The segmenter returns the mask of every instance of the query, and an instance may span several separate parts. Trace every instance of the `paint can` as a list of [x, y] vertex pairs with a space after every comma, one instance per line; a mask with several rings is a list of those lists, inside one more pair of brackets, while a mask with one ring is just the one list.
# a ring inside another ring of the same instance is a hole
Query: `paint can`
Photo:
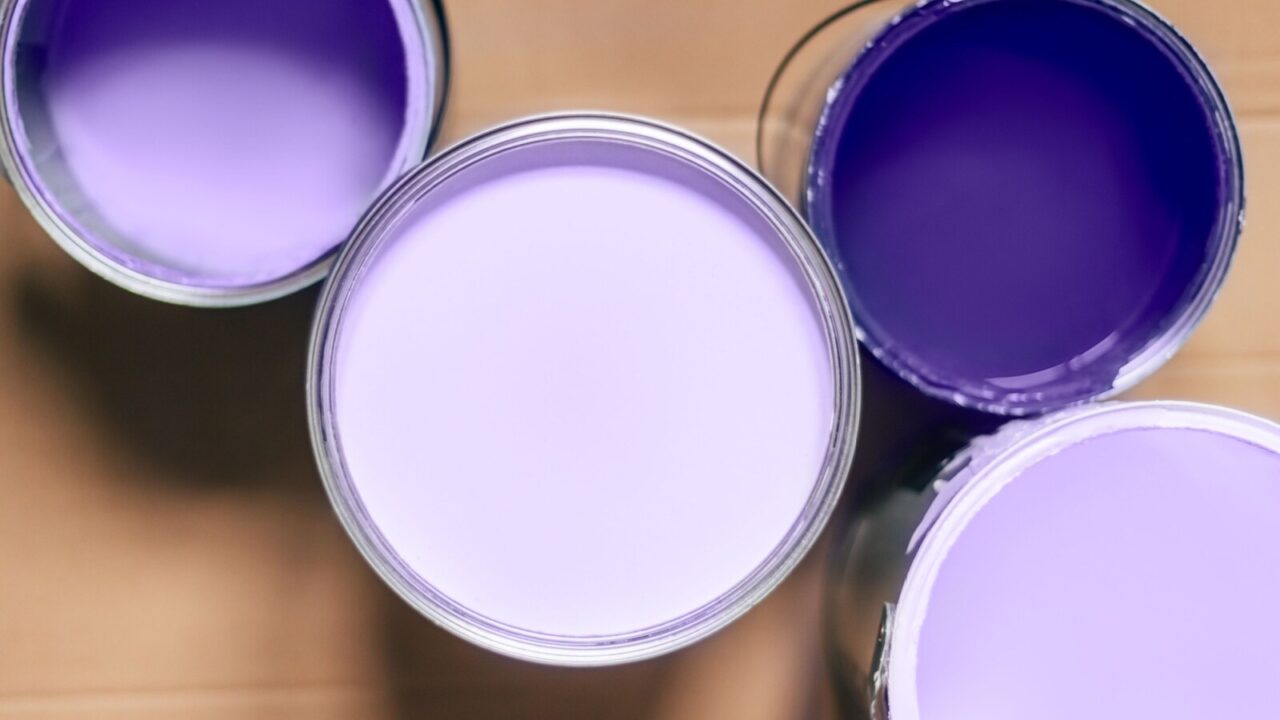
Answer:
[[877, 359], [928, 395], [999, 415], [1030, 415], [1114, 396], [1152, 374], [1187, 341], [1224, 281], [1242, 225], [1244, 200], [1241, 149], [1226, 98], [1201, 57], [1174, 28], [1147, 8], [1131, 0], [875, 0], [847, 6], [805, 36], [777, 71], [761, 109], [758, 142], [761, 166], [800, 206], [841, 274], [864, 345]]
[[[1105, 403], [1016, 422], [976, 441], [922, 483], [905, 483], [864, 510], [841, 552], [829, 606], [835, 671], [846, 717], [903, 720], [948, 720], [955, 717], [1012, 718], [1272, 717], [1280, 710], [1269, 681], [1280, 668], [1280, 625], [1272, 611], [1280, 599], [1280, 585], [1272, 571], [1280, 561], [1275, 517], [1280, 516], [1280, 425], [1235, 411], [1188, 402]], [[1206, 681], [1205, 663], [1218, 669]]]
[[7, 0], [0, 4], [0, 49], [3, 53], [0, 159], [18, 194], [49, 235], [82, 265], [126, 289], [160, 300], [198, 306], [232, 306], [261, 302], [299, 289], [324, 277], [340, 244], [381, 189], [422, 160], [439, 125], [448, 81], [447, 36], [439, 5], [412, 0], [338, 0], [334, 2], [229, 0]]
[[322, 295], [310, 354], [308, 396], [313, 443], [324, 482], [341, 521], [369, 563], [402, 598], [440, 626], [478, 645], [517, 658], [558, 665], [604, 665], [644, 659], [683, 647], [727, 625], [774, 589], [809, 549], [829, 516], [851, 465], [859, 396], [856, 340], [839, 284], [818, 244], [794, 210], [758, 175], [720, 150], [683, 131], [646, 120], [599, 113], [525, 119], [473, 136], [407, 174], [374, 205], [343, 250]]

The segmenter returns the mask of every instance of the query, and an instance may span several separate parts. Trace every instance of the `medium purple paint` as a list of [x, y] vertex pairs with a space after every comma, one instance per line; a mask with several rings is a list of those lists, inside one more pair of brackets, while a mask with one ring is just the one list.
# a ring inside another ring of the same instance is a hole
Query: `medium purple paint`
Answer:
[[584, 639], [635, 634], [703, 610], [761, 567], [798, 523], [822, 471], [834, 428], [833, 371], [823, 323], [807, 284], [774, 228], [754, 206], [710, 175], [666, 154], [613, 142], [573, 140], [506, 150], [432, 188], [375, 253], [351, 292], [335, 350], [333, 415], [345, 469], [371, 527], [419, 579], [468, 612], [525, 632]]
[[1202, 92], [1156, 36], [1094, 0], [968, 0], [911, 11], [856, 62], [842, 82], [815, 143], [809, 196], [811, 221], [843, 273], [851, 305], [871, 348], [899, 372], [946, 396], [993, 409], [1040, 410], [1088, 399], [1110, 390], [1123, 366], [1165, 332], [1196, 294], [1222, 241], [1216, 230], [1224, 222], [1226, 154]]
[[1084, 439], [1034, 463], [977, 510], [940, 561], [920, 632], [914, 671], [919, 715], [903, 711], [912, 720], [979, 718], [986, 720], [1130, 720], [1134, 718], [1263, 720], [1280, 716], [1280, 697], [1275, 688], [1280, 665], [1280, 454], [1223, 432], [1166, 427], [1128, 429]]
[[43, 192], [61, 215], [108, 255], [149, 275], [190, 284], [223, 287], [255, 285], [288, 276], [329, 253], [345, 236], [379, 189], [420, 152], [422, 128], [410, 127], [405, 118], [421, 113], [427, 97], [410, 99], [407, 65], [417, 63], [419, 51], [408, 52], [405, 39], [413, 32], [405, 5], [361, 0], [34, 0], [28, 4], [19, 57], [23, 123]]

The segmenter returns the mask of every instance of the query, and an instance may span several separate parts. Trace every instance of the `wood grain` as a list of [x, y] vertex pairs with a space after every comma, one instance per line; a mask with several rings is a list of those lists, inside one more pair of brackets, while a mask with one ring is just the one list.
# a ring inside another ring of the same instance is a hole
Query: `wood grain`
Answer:
[[[135, 298], [93, 277], [55, 249], [7, 188], [0, 189], [0, 659], [0, 718], [621, 718], [777, 720], [807, 716], [822, 704], [819, 611], [821, 552], [759, 610], [704, 644], [669, 658], [622, 669], [565, 672], [515, 663], [473, 649], [431, 627], [388, 594], [361, 563], [330, 514], [312, 467], [302, 413], [303, 352], [313, 292], [253, 309], [212, 312], [171, 307]], [[841, 3], [822, 0], [459, 0], [448, 3], [456, 48], [455, 90], [445, 141], [529, 112], [590, 108], [647, 114], [685, 125], [749, 158], [759, 97], [775, 63], [797, 35]], [[1155, 7], [1177, 22], [1212, 61], [1240, 116], [1248, 161], [1249, 225], [1237, 263], [1219, 303], [1183, 353], [1133, 395], [1146, 398], [1187, 398], [1228, 404], [1280, 419], [1280, 203], [1280, 71], [1280, 4], [1258, 0], [1155, 0]], [[910, 424], [885, 414], [886, 424]]]

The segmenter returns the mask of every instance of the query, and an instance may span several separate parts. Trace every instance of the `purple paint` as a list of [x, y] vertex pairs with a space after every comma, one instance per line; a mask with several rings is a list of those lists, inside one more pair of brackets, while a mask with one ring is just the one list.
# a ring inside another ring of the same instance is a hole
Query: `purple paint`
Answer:
[[410, 2], [279, 0], [31, 0], [19, 4], [20, 40], [10, 49], [17, 85], [7, 88], [24, 177], [52, 217], [107, 262], [165, 283], [231, 290], [262, 287], [312, 268], [341, 242], [378, 191], [422, 155], [432, 122], [430, 69], [435, 60]]
[[1280, 523], [1280, 427], [1231, 411], [1175, 404], [1112, 407], [1033, 433], [1014, 434], [1014, 444], [978, 451], [979, 470], [956, 480], [960, 485], [919, 547], [901, 597], [889, 663], [889, 707], [894, 720], [950, 720], [957, 718], [1064, 720], [1154, 718], [1181, 720], [1222, 717], [1260, 720], [1280, 716], [1280, 701], [1273, 684], [1280, 675]]
[[340, 514], [372, 563], [423, 612], [455, 632], [501, 652], [546, 662], [591, 665], [649, 656], [691, 642], [740, 614], [773, 585], [813, 540], [843, 479], [851, 446], [853, 335], [833, 276], [798, 218], [742, 168], [688, 136], [632, 119], [574, 116], [528, 121], [472, 140], [424, 167], [376, 211], [334, 271], [318, 327], [313, 422], [320, 423], [320, 459]]
[[1217, 289], [1239, 229], [1238, 149], [1219, 93], [1193, 53], [1168, 27], [1129, 2], [1092, 0], [968, 0], [913, 8], [862, 55], [835, 89], [816, 138], [810, 173], [809, 210], [815, 229], [839, 265], [866, 343], [883, 361], [933, 395], [994, 411], [1015, 414], [1041, 411], [1109, 394], [1149, 373], [1184, 339]]

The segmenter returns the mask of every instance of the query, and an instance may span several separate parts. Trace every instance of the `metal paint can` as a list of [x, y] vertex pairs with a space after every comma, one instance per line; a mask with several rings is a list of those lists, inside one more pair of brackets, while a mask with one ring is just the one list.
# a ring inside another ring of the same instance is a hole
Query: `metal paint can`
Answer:
[[471, 137], [407, 174], [376, 203], [343, 250], [322, 295], [310, 356], [308, 399], [315, 454], [336, 513], [369, 563], [404, 600], [446, 630], [492, 651], [557, 665], [606, 665], [649, 658], [687, 645], [727, 625], [772, 591], [811, 547], [832, 510], [851, 464], [860, 392], [853, 328], [837, 281], [820, 247], [791, 207], [748, 167], [687, 132], [646, 120], [600, 113], [523, 119]]
[[133, 292], [173, 303], [215, 307], [243, 305], [273, 299], [315, 282], [327, 273], [337, 249], [378, 191], [423, 159], [441, 121], [449, 75], [447, 37], [440, 5], [412, 0], [259, 3], [240, 0], [219, 3], [106, 0], [7, 0], [0, 4], [0, 46], [3, 50], [0, 153], [7, 176], [39, 223], [59, 245], [90, 270]]
[[894, 372], [934, 398], [1001, 415], [1030, 415], [1118, 395], [1150, 375], [1184, 344], [1223, 284], [1242, 227], [1244, 187], [1240, 144], [1227, 100], [1203, 59], [1169, 22], [1132, 0], [876, 0], [851, 4], [815, 27], [789, 53], [770, 85], [759, 116], [759, 165], [800, 206], [841, 273], [864, 346]]
[[[1100, 404], [1015, 423], [975, 441], [930, 478], [904, 483], [865, 508], [839, 557], [829, 604], [835, 674], [846, 717], [939, 720], [956, 717], [1037, 718], [1233, 715], [1267, 717], [1280, 710], [1267, 682], [1280, 662], [1280, 625], [1269, 610], [1280, 597], [1273, 572], [1278, 550], [1275, 519], [1280, 511], [1280, 426], [1236, 411], [1188, 402]], [[1211, 683], [1202, 681], [1206, 661], [1222, 669]]]

